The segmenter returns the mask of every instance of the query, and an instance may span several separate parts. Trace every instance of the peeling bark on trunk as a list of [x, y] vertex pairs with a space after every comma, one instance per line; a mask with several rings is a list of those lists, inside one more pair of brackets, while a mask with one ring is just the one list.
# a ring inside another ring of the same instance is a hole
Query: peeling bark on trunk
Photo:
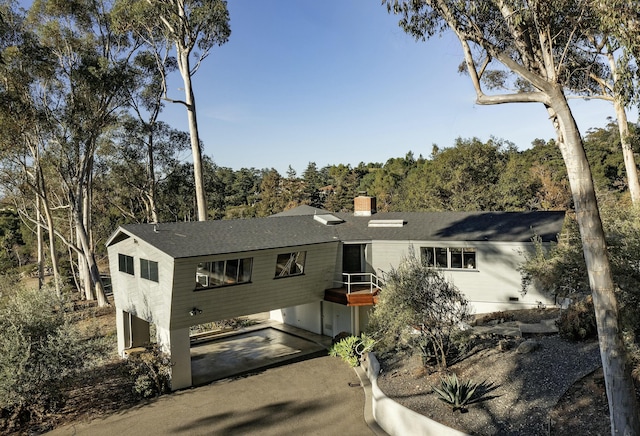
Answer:
[[85, 294], [89, 300], [97, 299], [99, 307], [109, 306], [104, 289], [95, 257], [85, 225], [86, 218], [83, 214], [85, 202], [85, 195], [83, 195], [84, 188], [79, 186], [71, 199], [73, 223], [76, 231], [76, 237], [78, 245], [82, 251], [79, 255], [78, 261], [80, 270], [86, 269], [83, 286], [85, 290]]
[[622, 150], [629, 191], [633, 205], [640, 204], [640, 181], [638, 177], [638, 172], [630, 139], [630, 135], [628, 127], [628, 122], [625, 109], [617, 98], [614, 102], [614, 106], [617, 118]]
[[208, 216], [202, 164], [202, 153], [200, 145], [196, 111], [195, 98], [192, 85], [189, 58], [189, 53], [177, 46], [179, 57], [178, 65], [184, 82], [185, 92], [185, 99], [187, 110], [191, 144], [193, 162], [198, 218], [199, 221], [206, 221]]
[[40, 195], [36, 195], [36, 202], [37, 236], [37, 252], [38, 274], [38, 290], [42, 289], [44, 282], [44, 250], [43, 233], [43, 229], [41, 223], [41, 200], [39, 196]]
[[86, 295], [92, 297], [87, 299], [97, 299], [99, 308], [110, 305], [106, 297], [100, 275], [94, 255], [90, 247], [88, 237], [82, 225], [81, 217], [78, 216], [78, 212], [74, 212], [74, 217], [76, 224], [77, 237], [79, 244], [83, 252], [79, 259], [83, 267], [87, 269], [88, 273], [87, 282], [84, 284]]
[[611, 414], [611, 422], [612, 434], [629, 435], [640, 435], [640, 417], [634, 416], [637, 409], [636, 397], [631, 372], [621, 334], [615, 290], [609, 261], [604, 232], [600, 216], [591, 173], [584, 149], [581, 136], [562, 90], [557, 87], [551, 95], [551, 103], [547, 108], [558, 135], [558, 143], [566, 165], [580, 231], [591, 290], [593, 298], [607, 395], [610, 410], [617, 412]]

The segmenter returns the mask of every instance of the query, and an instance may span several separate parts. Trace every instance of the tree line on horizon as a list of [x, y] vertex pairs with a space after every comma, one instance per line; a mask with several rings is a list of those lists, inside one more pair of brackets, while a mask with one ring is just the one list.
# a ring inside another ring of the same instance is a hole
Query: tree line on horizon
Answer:
[[[573, 206], [562, 158], [554, 141], [535, 140], [529, 149], [521, 151], [508, 141], [493, 138], [484, 143], [476, 138], [466, 139], [458, 138], [453, 146], [441, 148], [434, 145], [428, 158], [408, 152], [404, 157], [389, 158], [385, 163], [361, 163], [356, 166], [336, 164], [319, 168], [311, 161], [299, 176], [291, 167], [284, 176], [274, 169], [242, 168], [238, 170], [217, 165], [209, 156], [203, 156], [203, 173], [210, 219], [229, 219], [265, 217], [303, 204], [333, 212], [353, 212], [353, 199], [359, 195], [376, 196], [378, 212], [407, 211], [501, 211], [568, 210]], [[154, 222], [147, 203], [146, 156], [136, 152], [130, 136], [125, 143], [105, 147], [96, 159], [92, 233], [98, 253], [104, 255], [104, 242], [120, 224]], [[191, 163], [180, 160], [181, 148], [166, 147], [154, 157], [160, 169], [156, 175], [157, 208], [156, 217], [159, 222], [189, 221], [198, 219]], [[0, 255], [0, 269], [4, 271], [27, 264], [36, 258], [35, 231], [25, 218], [32, 215], [34, 205], [27, 187], [17, 183], [12, 190], [5, 190], [0, 225], [3, 251]], [[599, 192], [623, 203], [630, 203], [621, 153], [617, 126], [613, 122], [604, 128], [592, 129], [585, 137], [585, 144]], [[55, 212], [56, 221], [69, 220], [66, 208]], [[631, 124], [632, 144], [640, 143], [637, 126]], [[62, 197], [64, 187], [52, 184], [49, 192]], [[13, 177], [9, 167], [2, 166], [5, 177]], [[174, 137], [185, 139], [186, 133], [173, 132]]]

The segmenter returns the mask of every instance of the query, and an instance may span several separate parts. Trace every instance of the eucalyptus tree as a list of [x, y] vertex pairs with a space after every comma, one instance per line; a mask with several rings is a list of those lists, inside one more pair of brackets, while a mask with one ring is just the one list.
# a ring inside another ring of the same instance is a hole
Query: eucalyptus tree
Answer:
[[[131, 158], [144, 167], [144, 177], [140, 177], [135, 181], [138, 198], [145, 208], [145, 221], [150, 222], [158, 222], [157, 186], [158, 178], [163, 176], [173, 163], [173, 158], [181, 152], [184, 148], [183, 134], [158, 121], [158, 117], [163, 109], [164, 84], [163, 79], [166, 73], [175, 69], [172, 63], [166, 64], [161, 72], [157, 67], [156, 59], [152, 51], [144, 50], [135, 55], [133, 66], [136, 70], [134, 85], [128, 89], [129, 93], [128, 104], [134, 117], [126, 116], [121, 124], [117, 145], [114, 150], [118, 156], [118, 150], [122, 159], [115, 158], [111, 161], [117, 165], [119, 160], [133, 164]], [[170, 146], [173, 141], [174, 147]]]
[[[640, 40], [624, 33], [624, 22], [612, 22], [609, 14], [614, 10], [600, 2], [595, 2], [595, 18], [598, 24], [593, 33], [589, 38], [590, 43], [593, 48], [593, 54], [603, 58], [603, 65], [599, 68], [589, 68], [589, 76], [596, 85], [576, 90], [599, 99], [610, 101], [613, 105], [617, 122], [630, 197], [634, 204], [640, 204], [640, 181], [638, 175], [638, 171], [631, 142], [626, 108], [631, 105], [640, 101], [637, 59], [634, 55], [634, 42]], [[640, 19], [640, 15], [636, 15], [636, 20]], [[635, 24], [640, 25], [640, 20]]]
[[95, 156], [106, 134], [115, 124], [119, 110], [127, 103], [126, 87], [133, 83], [133, 72], [130, 66], [131, 57], [136, 49], [127, 36], [114, 33], [110, 19], [111, 5], [109, 1], [78, 0], [71, 2], [60, 2], [53, 0], [36, 0], [31, 6], [28, 16], [30, 25], [42, 44], [54, 59], [54, 72], [48, 78], [39, 78], [38, 87], [41, 91], [44, 115], [49, 133], [47, 141], [47, 157], [57, 170], [57, 174], [67, 196], [74, 240], [69, 238], [64, 241], [78, 253], [79, 265], [86, 299], [98, 298], [98, 305], [108, 305], [95, 256], [95, 243], [92, 239], [91, 210]]
[[189, 147], [189, 134], [172, 128], [162, 121], [145, 120], [127, 115], [120, 119], [118, 129], [111, 134], [111, 140], [103, 146], [98, 156], [98, 173], [96, 177], [100, 182], [96, 189], [96, 194], [104, 196], [105, 200], [96, 206], [103, 210], [102, 216], [109, 216], [109, 209], [118, 211], [117, 219], [129, 222], [160, 222], [159, 211], [165, 208], [158, 196], [158, 188], [181, 164], [181, 156]]
[[[155, 52], [158, 70], [162, 73], [165, 99], [171, 102], [181, 104], [186, 108], [191, 139], [198, 218], [201, 222], [206, 220], [208, 214], [202, 164], [202, 152], [198, 129], [195, 94], [193, 88], [192, 77], [197, 71], [214, 46], [226, 43], [230, 35], [229, 16], [226, 0], [117, 0], [117, 18], [121, 27], [130, 28]], [[168, 97], [166, 67], [170, 62], [176, 62], [184, 84], [184, 100]], [[176, 58], [170, 56], [172, 46]]]
[[[633, 382], [622, 339], [614, 284], [600, 215], [591, 173], [580, 133], [567, 100], [567, 90], [577, 88], [569, 81], [586, 79], [583, 70], [575, 70], [574, 66], [584, 66], [582, 47], [590, 48], [589, 35], [594, 34], [593, 20], [587, 18], [594, 13], [589, 2], [577, 0], [563, 0], [559, 1], [533, 0], [525, 2], [514, 0], [470, 1], [448, 0], [384, 0], [389, 10], [402, 15], [400, 26], [415, 38], [423, 40], [446, 31], [451, 31], [460, 42], [464, 59], [464, 68], [468, 74], [476, 92], [476, 102], [481, 105], [515, 103], [538, 103], [544, 107], [557, 134], [557, 143], [565, 161], [583, 246], [584, 256], [595, 306], [602, 362], [610, 412], [612, 434], [640, 434], [640, 420]], [[492, 93], [486, 93], [484, 89], [493, 89]]]
[[[14, 200], [24, 218], [32, 220], [36, 226], [39, 286], [43, 284], [44, 270], [44, 229], [49, 233], [49, 253], [57, 294], [61, 293], [59, 272], [54, 234], [55, 230], [51, 203], [49, 197], [49, 184], [45, 176], [43, 155], [46, 147], [48, 132], [44, 118], [43, 95], [38, 85], [39, 79], [50, 80], [54, 74], [53, 59], [47, 49], [40, 44], [33, 32], [27, 29], [24, 13], [13, 9], [12, 3], [3, 2], [0, 6], [1, 27], [0, 34], [0, 132], [0, 144], [3, 178], [6, 189], [10, 189], [15, 193]], [[28, 211], [35, 209], [35, 217], [29, 216]]]

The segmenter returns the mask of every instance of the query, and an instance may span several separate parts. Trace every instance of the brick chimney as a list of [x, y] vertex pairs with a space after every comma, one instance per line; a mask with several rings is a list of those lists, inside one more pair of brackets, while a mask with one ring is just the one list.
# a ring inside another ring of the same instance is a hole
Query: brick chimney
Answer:
[[367, 196], [357, 196], [354, 200], [354, 216], [370, 216], [376, 213], [376, 198]]

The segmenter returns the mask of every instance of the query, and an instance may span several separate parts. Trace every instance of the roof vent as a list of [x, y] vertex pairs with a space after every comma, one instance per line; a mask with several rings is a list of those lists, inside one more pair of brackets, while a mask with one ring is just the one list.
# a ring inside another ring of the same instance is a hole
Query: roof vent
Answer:
[[406, 223], [407, 222], [401, 219], [388, 219], [384, 220], [382, 219], [378, 219], [376, 220], [370, 220], [368, 223], [368, 227], [403, 227]]
[[318, 215], [314, 215], [314, 220], [319, 222], [325, 225], [336, 225], [344, 222], [345, 221], [331, 214], [320, 214]]

